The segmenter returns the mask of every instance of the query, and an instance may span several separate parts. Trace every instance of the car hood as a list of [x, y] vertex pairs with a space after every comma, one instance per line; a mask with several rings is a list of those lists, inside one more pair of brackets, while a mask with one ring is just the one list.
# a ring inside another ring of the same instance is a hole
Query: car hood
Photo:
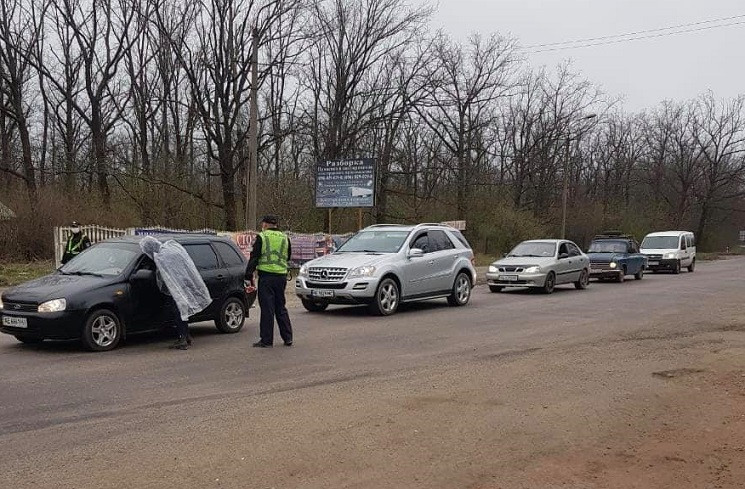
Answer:
[[609, 263], [613, 261], [617, 261], [623, 258], [624, 255], [619, 253], [586, 253], [592, 263]]
[[548, 266], [553, 264], [557, 261], [555, 257], [508, 257], [496, 261], [492, 264], [497, 267], [504, 266]]
[[349, 253], [333, 253], [308, 262], [306, 265], [311, 267], [346, 268], [355, 268], [363, 266], [375, 266], [387, 261], [392, 257], [396, 256], [396, 254], [376, 254], [360, 252], [351, 252]]
[[668, 253], [672, 253], [677, 254], [680, 250], [676, 249], [678, 248], [674, 248], [672, 249], [642, 249], [641, 248], [640, 253], [647, 255], [664, 255]]
[[58, 298], [66, 298], [74, 294], [97, 288], [116, 281], [117, 277], [106, 277], [67, 275], [55, 273], [19, 285], [6, 290], [2, 295], [3, 300], [11, 302], [39, 303]]

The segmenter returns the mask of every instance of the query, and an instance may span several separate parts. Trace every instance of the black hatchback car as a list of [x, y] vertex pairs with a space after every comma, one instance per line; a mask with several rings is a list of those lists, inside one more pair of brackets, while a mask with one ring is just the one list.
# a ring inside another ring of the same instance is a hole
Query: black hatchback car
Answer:
[[[80, 339], [89, 350], [104, 351], [116, 348], [127, 335], [158, 330], [173, 321], [168, 308], [164, 307], [164, 297], [158, 290], [155, 275], [155, 263], [141, 252], [139, 243], [141, 237], [127, 236], [98, 243], [82, 253], [50, 275], [20, 285], [5, 291], [0, 299], [0, 331], [13, 335], [22, 343], [38, 343], [46, 339], [68, 340]], [[162, 240], [174, 239], [186, 249], [203, 278], [213, 300], [207, 309], [190, 318], [190, 322], [213, 320], [221, 333], [236, 333], [241, 330], [256, 294], [246, 295], [244, 284], [246, 259], [230, 239], [214, 236], [179, 235], [158, 237]]]

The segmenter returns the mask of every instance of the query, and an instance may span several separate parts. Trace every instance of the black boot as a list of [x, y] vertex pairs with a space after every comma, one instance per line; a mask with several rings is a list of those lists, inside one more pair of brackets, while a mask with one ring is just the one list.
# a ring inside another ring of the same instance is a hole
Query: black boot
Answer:
[[186, 340], [187, 344], [190, 346], [192, 345], [193, 341], [193, 339], [190, 333], [187, 333]]
[[182, 336], [178, 338], [176, 342], [169, 347], [171, 349], [187, 350], [189, 346], [189, 344], [187, 340], [187, 338]]

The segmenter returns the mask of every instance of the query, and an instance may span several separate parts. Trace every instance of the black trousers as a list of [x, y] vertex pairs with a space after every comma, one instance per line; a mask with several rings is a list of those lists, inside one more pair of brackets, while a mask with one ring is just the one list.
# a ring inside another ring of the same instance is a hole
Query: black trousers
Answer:
[[274, 323], [275, 317], [278, 324], [280, 335], [284, 342], [288, 343], [293, 341], [291, 322], [289, 316], [286, 306], [285, 292], [287, 280], [285, 275], [279, 275], [260, 273], [258, 287], [258, 298], [261, 311], [260, 324], [260, 334], [261, 342], [268, 345], [273, 344], [274, 334]]

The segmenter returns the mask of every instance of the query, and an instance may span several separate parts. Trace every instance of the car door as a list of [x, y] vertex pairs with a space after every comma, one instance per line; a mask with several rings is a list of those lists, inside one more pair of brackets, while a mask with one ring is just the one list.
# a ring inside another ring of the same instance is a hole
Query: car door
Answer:
[[628, 250], [629, 254], [629, 261], [630, 265], [627, 269], [628, 273], [632, 275], [635, 275], [645, 268], [646, 262], [645, 256], [640, 253], [638, 244], [634, 241], [630, 241]]
[[568, 282], [575, 282], [579, 281], [582, 271], [586, 266], [584, 254], [582, 252], [576, 244], [568, 241], [567, 246], [570, 256], [568, 264], [569, 264], [568, 269], [571, 273], [568, 276]]
[[434, 271], [434, 262], [432, 255], [428, 232], [424, 231], [417, 234], [411, 240], [408, 249], [421, 249], [424, 253], [422, 257], [410, 257], [405, 265], [405, 275], [406, 287], [402, 294], [408, 298], [426, 295], [432, 288], [432, 279]]
[[454, 266], [455, 262], [459, 256], [454, 244], [445, 232], [441, 230], [429, 230], [429, 241], [432, 248], [433, 276], [432, 290], [428, 292], [437, 293], [446, 292], [451, 290], [455, 280], [454, 271]]
[[572, 262], [572, 258], [569, 254], [568, 242], [562, 242], [558, 247], [557, 255], [556, 276], [556, 283], [561, 284], [571, 282], [572, 275], [574, 271]]
[[681, 234], [679, 242], [679, 247], [681, 255], [681, 266], [684, 267], [690, 265], [691, 259], [691, 255], [687, 243], [686, 236]]
[[218, 241], [212, 243], [220, 259], [220, 266], [224, 271], [226, 278], [226, 285], [225, 294], [235, 291], [240, 291], [244, 290], [243, 283], [245, 276], [246, 264], [237, 251], [227, 243]]
[[211, 309], [225, 294], [228, 284], [227, 272], [221, 268], [216, 252], [209, 243], [187, 243], [183, 245], [185, 249], [194, 262], [208, 289], [213, 302], [210, 307]]
[[155, 277], [155, 264], [148, 256], [142, 256], [131, 274], [132, 277], [138, 270], [149, 270], [153, 272], [153, 280], [134, 280], [130, 278], [129, 285], [130, 320], [127, 325], [128, 332], [138, 332], [157, 329], [168, 319], [167, 315], [168, 311], [164, 308], [165, 296], [159, 291]]

